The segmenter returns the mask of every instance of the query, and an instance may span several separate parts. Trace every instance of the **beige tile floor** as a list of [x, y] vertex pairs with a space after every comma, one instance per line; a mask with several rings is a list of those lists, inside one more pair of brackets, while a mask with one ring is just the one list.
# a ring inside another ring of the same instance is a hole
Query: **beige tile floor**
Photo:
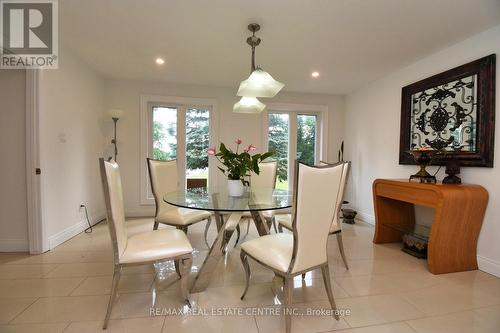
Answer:
[[[427, 271], [425, 261], [416, 259], [400, 251], [400, 244], [376, 245], [372, 243], [373, 227], [358, 222], [355, 226], [344, 225], [343, 236], [350, 269], [345, 269], [340, 258], [335, 237], [331, 237], [328, 249], [332, 281], [337, 307], [351, 311], [338, 321], [324, 315], [295, 317], [292, 324], [294, 332], [405, 333], [439, 333], [500, 332], [500, 279], [480, 271], [458, 273], [435, 276]], [[81, 234], [47, 253], [34, 256], [23, 254], [0, 254], [0, 332], [102, 332], [101, 327], [110, 291], [112, 270], [112, 253], [106, 223], [95, 226], [93, 234]], [[119, 288], [119, 296], [113, 310], [108, 332], [278, 332], [284, 329], [284, 322], [280, 317], [256, 314], [227, 316], [191, 314], [150, 316], [150, 308], [186, 310], [182, 306], [178, 281], [171, 263], [125, 268]], [[279, 298], [272, 292], [278, 287], [272, 273], [252, 262], [252, 283], [244, 302], [239, 299], [245, 281], [238, 246], [230, 251], [215, 273], [208, 290], [190, 296], [195, 309], [209, 311], [222, 308], [252, 310], [256, 307], [279, 308]], [[294, 281], [294, 305], [300, 310], [328, 308], [328, 302], [320, 273], [314, 271], [307, 274], [305, 281], [298, 278]], [[203, 223], [190, 229], [188, 236], [196, 250], [191, 278], [193, 278], [207, 253], [203, 240]], [[152, 219], [134, 219], [126, 222], [130, 235], [152, 228]], [[257, 237], [253, 226], [248, 238]], [[211, 239], [216, 235], [212, 228]]]

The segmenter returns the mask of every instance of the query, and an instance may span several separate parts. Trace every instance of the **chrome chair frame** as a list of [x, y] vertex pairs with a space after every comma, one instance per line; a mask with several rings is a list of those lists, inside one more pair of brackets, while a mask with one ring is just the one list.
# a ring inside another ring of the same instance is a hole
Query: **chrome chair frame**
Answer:
[[[177, 272], [180, 277], [181, 291], [182, 296], [187, 305], [190, 307], [188, 287], [188, 276], [192, 266], [192, 253], [168, 258], [160, 260], [147, 261], [134, 263], [128, 263], [124, 264], [119, 262], [119, 252], [117, 236], [112, 213], [109, 186], [106, 174], [105, 163], [117, 163], [113, 161], [105, 161], [104, 158], [99, 158], [101, 178], [104, 194], [107, 218], [107, 222], [112, 243], [113, 253], [113, 276], [111, 292], [103, 325], [103, 329], [104, 331], [107, 327], [114, 303], [116, 298], [118, 286], [121, 275], [122, 268], [132, 266], [152, 264], [173, 260], [175, 263]], [[155, 282], [157, 278], [155, 275]]]
[[[298, 232], [296, 227], [296, 218], [299, 181], [299, 164], [307, 165], [307, 166], [315, 168], [331, 168], [339, 165], [332, 165], [310, 166], [302, 162], [296, 161], [295, 166], [294, 199], [293, 212], [292, 216], [294, 217], [292, 222], [293, 230], [293, 240], [294, 240], [292, 256], [287, 272], [283, 272], [263, 263], [249, 254], [241, 248], [240, 254], [240, 258], [244, 268], [246, 281], [245, 284], [245, 288], [240, 299], [243, 300], [249, 288], [249, 284], [251, 276], [250, 267], [248, 261], [248, 257], [274, 272], [276, 276], [282, 277], [284, 284], [283, 288], [284, 300], [285, 320], [286, 332], [291, 333], [291, 321], [290, 310], [293, 300], [293, 278], [298, 275], [304, 276], [305, 273], [313, 270], [319, 268], [321, 269], [323, 280], [331, 308], [334, 310], [334, 319], [339, 320], [337, 309], [334, 298], [331, 284], [328, 260], [324, 263], [306, 269], [301, 271], [292, 272], [295, 262], [298, 250], [298, 245], [297, 241], [298, 237]], [[339, 192], [341, 187], [339, 184]], [[324, 251], [328, 251], [326, 247]]]

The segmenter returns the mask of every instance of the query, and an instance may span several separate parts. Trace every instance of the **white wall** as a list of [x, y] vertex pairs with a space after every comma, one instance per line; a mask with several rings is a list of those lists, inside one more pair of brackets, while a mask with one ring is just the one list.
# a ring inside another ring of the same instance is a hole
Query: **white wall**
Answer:
[[[350, 94], [346, 98], [345, 128], [346, 156], [352, 160], [352, 175], [348, 192], [349, 198], [364, 219], [373, 222], [372, 181], [377, 178], [406, 178], [415, 171], [415, 166], [404, 166], [398, 165], [401, 102], [401, 88], [409, 84], [476, 59], [495, 53], [500, 56], [500, 25], [440, 51], [374, 82], [359, 90]], [[500, 223], [500, 189], [498, 185], [500, 178], [500, 169], [497, 164], [500, 157], [500, 122], [497, 118], [495, 148], [496, 162], [494, 168], [462, 168], [461, 175], [463, 182], [481, 184], [489, 191], [490, 198], [478, 245], [478, 256], [480, 269], [493, 273], [500, 277]], [[496, 85], [496, 108], [498, 112], [500, 102], [500, 84]], [[500, 76], [500, 67], [497, 63], [497, 83]]]
[[104, 139], [103, 116], [103, 103], [104, 81], [88, 67], [65, 48], [60, 48], [59, 69], [40, 71], [40, 137], [44, 231], [47, 236], [50, 249], [85, 229], [86, 225], [83, 212], [79, 208], [80, 204], [86, 204], [93, 222], [104, 217], [105, 211], [99, 172], [98, 159], [103, 155]]
[[2, 157], [0, 177], [0, 251], [28, 251], [27, 207], [26, 186], [26, 169], [25, 94], [25, 81], [26, 75], [25, 70], [0, 70], [0, 153]]
[[[154, 211], [153, 207], [140, 205], [140, 163], [145, 163], [140, 157], [140, 95], [152, 95], [173, 96], [215, 99], [217, 103], [219, 138], [215, 141], [233, 142], [236, 137], [241, 138], [246, 142], [262, 147], [262, 121], [260, 115], [236, 114], [232, 112], [233, 105], [238, 99], [236, 95], [236, 82], [234, 88], [224, 88], [177, 84], [167, 84], [132, 81], [118, 81], [110, 80], [105, 83], [105, 93], [106, 109], [114, 108], [124, 110], [124, 117], [118, 121], [118, 139], [119, 149], [118, 162], [120, 166], [123, 184], [125, 205], [128, 216], [151, 215]], [[329, 109], [329, 158], [336, 158], [336, 152], [342, 139], [343, 110], [344, 104], [343, 97], [326, 95], [285, 93], [281, 92], [278, 96], [266, 101], [273, 102], [284, 102], [304, 104], [326, 105]], [[107, 140], [111, 140], [111, 122], [108, 122]]]

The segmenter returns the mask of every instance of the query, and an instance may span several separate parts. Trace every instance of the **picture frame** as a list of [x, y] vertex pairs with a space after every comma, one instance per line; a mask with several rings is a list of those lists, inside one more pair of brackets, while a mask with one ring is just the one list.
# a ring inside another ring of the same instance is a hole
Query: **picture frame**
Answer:
[[[416, 163], [408, 151], [412, 150], [425, 149], [444, 150], [448, 159], [451, 155], [458, 160], [461, 166], [493, 167], [494, 157], [495, 105], [495, 89], [496, 55], [492, 54], [487, 56], [408, 85], [402, 88], [400, 139], [399, 164], [404, 165], [415, 165]], [[442, 157], [435, 160], [433, 164], [444, 165], [447, 157]]]

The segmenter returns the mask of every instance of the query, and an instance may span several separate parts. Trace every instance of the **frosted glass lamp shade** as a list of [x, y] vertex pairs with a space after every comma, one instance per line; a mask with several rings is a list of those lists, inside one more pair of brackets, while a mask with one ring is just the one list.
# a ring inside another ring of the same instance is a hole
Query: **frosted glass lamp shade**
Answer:
[[266, 108], [265, 104], [261, 103], [257, 98], [253, 97], [242, 97], [239, 102], [235, 103], [233, 107], [233, 112], [238, 113], [260, 113]]
[[270, 74], [259, 68], [258, 68], [252, 72], [248, 79], [241, 82], [238, 91], [237, 96], [254, 97], [274, 97], [284, 86], [284, 84], [280, 82], [275, 80]]
[[108, 111], [108, 115], [112, 118], [120, 119], [123, 115], [123, 111], [118, 109], [111, 109], [109, 110]]

